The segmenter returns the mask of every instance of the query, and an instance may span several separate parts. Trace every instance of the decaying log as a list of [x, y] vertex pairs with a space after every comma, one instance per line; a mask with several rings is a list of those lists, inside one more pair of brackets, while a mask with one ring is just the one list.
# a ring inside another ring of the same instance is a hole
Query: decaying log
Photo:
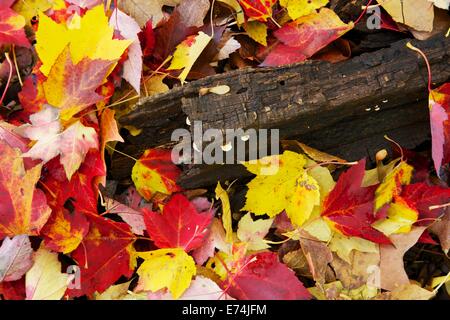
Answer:
[[[166, 93], [143, 99], [136, 104], [134, 111], [120, 119], [121, 125], [131, 125], [143, 131], [137, 136], [126, 135], [122, 151], [138, 158], [146, 148], [170, 144], [172, 130], [179, 128], [190, 128], [186, 123], [187, 116], [190, 121], [202, 121], [204, 130], [211, 128], [224, 129], [247, 128], [280, 128], [280, 138], [296, 138], [309, 145], [351, 160], [373, 155], [375, 151], [387, 144], [383, 137], [387, 134], [406, 147], [414, 147], [429, 138], [427, 91], [427, 68], [421, 56], [406, 47], [406, 39], [393, 44], [388, 48], [361, 55], [340, 63], [332, 64], [326, 62], [314, 61], [276, 68], [243, 69], [202, 79], [173, 89]], [[429, 59], [435, 84], [443, 83], [450, 78], [450, 39], [439, 36], [425, 41], [412, 41], [415, 46], [423, 50]], [[245, 174], [239, 166], [215, 165], [209, 166], [195, 166], [186, 170], [179, 182], [186, 187], [204, 186], [220, 180], [237, 178]], [[116, 153], [112, 162], [112, 174], [115, 179], [129, 176], [133, 162]], [[225, 84], [232, 90], [224, 95], [211, 94], [199, 95], [200, 88], [209, 88]]]

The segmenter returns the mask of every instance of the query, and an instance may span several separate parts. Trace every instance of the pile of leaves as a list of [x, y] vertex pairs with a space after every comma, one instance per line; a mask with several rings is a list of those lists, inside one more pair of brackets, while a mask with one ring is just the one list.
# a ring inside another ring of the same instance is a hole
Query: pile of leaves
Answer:
[[[445, 179], [450, 153], [448, 116], [450, 112], [450, 85], [446, 84], [430, 92], [430, 114], [433, 141], [432, 152], [434, 172], [427, 157], [395, 145], [396, 156], [388, 163], [385, 150], [378, 153], [376, 168], [366, 171], [366, 161], [350, 162], [325, 154], [294, 141], [286, 142], [283, 153], [243, 164], [255, 177], [245, 185], [238, 183], [217, 184], [215, 190], [184, 190], [176, 183], [181, 171], [172, 163], [170, 149], [148, 149], [135, 163], [131, 177], [135, 185], [122, 190], [115, 181], [107, 180], [107, 164], [116, 144], [122, 142], [116, 118], [130, 111], [139, 96], [144, 97], [167, 91], [175, 85], [233, 69], [251, 66], [276, 66], [300, 62], [311, 58], [337, 62], [351, 57], [349, 41], [340, 38], [361, 20], [344, 23], [325, 0], [157, 0], [153, 1], [47, 0], [1, 0], [0, 7], [0, 133], [0, 297], [4, 299], [69, 299], [82, 297], [94, 299], [429, 299], [449, 285], [449, 214], [450, 190]], [[434, 6], [448, 10], [449, 1], [401, 1], [400, 15], [393, 1], [377, 1], [383, 8], [383, 27], [425, 38], [443, 30]], [[418, 242], [431, 247], [430, 251], [443, 257], [442, 267], [422, 282], [403, 266], [405, 257]], [[129, 126], [130, 134], [140, 134]]]

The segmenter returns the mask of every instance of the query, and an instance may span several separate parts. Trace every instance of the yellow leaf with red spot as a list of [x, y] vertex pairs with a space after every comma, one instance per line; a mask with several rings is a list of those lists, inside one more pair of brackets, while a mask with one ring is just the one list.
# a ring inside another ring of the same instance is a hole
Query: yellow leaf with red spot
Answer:
[[65, 8], [64, 0], [19, 0], [14, 4], [13, 9], [25, 18], [27, 24], [31, 26], [31, 21], [33, 17], [38, 16], [41, 12], [45, 12], [51, 8], [57, 10]]
[[144, 199], [149, 200], [157, 193], [160, 193], [168, 195], [181, 190], [176, 182], [181, 172], [179, 168], [172, 162], [171, 152], [170, 150], [156, 149], [148, 149], [135, 164], [132, 170], [132, 179], [138, 191]]
[[[71, 58], [75, 65], [85, 58], [115, 61], [119, 59], [127, 48], [132, 42], [131, 40], [121, 40], [113, 39], [113, 28], [109, 26], [107, 17], [102, 4], [87, 11], [81, 18], [78, 24], [71, 24], [69, 28], [65, 23], [57, 23], [50, 18], [43, 14], [39, 14], [39, 26], [36, 35], [36, 50], [42, 63], [40, 70], [44, 75], [48, 75], [52, 67], [65, 48], [69, 45]], [[112, 68], [108, 71], [112, 71]]]
[[[285, 210], [292, 223], [297, 226], [301, 226], [310, 216], [315, 206], [320, 205], [320, 190], [317, 181], [311, 176], [307, 172], [304, 168], [307, 162], [304, 156], [290, 151], [286, 151], [281, 155], [271, 156], [263, 158], [254, 163], [252, 161], [243, 163], [247, 170], [257, 175], [254, 179], [247, 184], [249, 189], [246, 196], [246, 202], [242, 210], [246, 210], [254, 213], [257, 215], [262, 215], [266, 214], [273, 217]], [[267, 201], [267, 195], [271, 195], [270, 201]]]
[[401, 233], [406, 233], [410, 232], [413, 224], [417, 221], [419, 214], [417, 210], [412, 206], [408, 204], [406, 200], [400, 197], [395, 197], [395, 202], [391, 204], [388, 210], [386, 219], [379, 220], [372, 225], [374, 228], [382, 232], [388, 236], [392, 234]]
[[26, 171], [23, 162], [22, 153], [17, 149], [11, 148], [5, 141], [0, 139], [0, 240], [7, 236], [11, 237], [22, 234], [37, 235], [49, 218], [51, 211], [47, 204], [45, 195], [41, 190], [36, 188], [36, 184], [40, 178], [42, 165], [38, 165]]
[[139, 268], [137, 272], [143, 285], [143, 290], [150, 290], [154, 292], [167, 287], [173, 297], [177, 299], [182, 295], [189, 286], [193, 277], [196, 273], [196, 267], [193, 258], [186, 253], [182, 248], [170, 248], [168, 249], [163, 249], [147, 252], [141, 252], [137, 254], [145, 260]]
[[210, 36], [200, 31], [197, 36], [189, 36], [188, 38], [178, 45], [174, 54], [171, 64], [167, 70], [173, 70], [184, 69], [179, 76], [180, 81], [184, 82], [188, 75], [192, 67], [211, 40]]
[[392, 171], [387, 174], [383, 182], [377, 187], [375, 194], [375, 211], [377, 211], [387, 204], [392, 201], [393, 197], [397, 195], [401, 192], [401, 185], [405, 185], [410, 183], [412, 175], [413, 167], [402, 160]]
[[280, 5], [286, 8], [290, 17], [294, 20], [299, 18], [316, 12], [316, 8], [317, 9], [321, 8], [330, 2], [327, 0], [280, 0]]

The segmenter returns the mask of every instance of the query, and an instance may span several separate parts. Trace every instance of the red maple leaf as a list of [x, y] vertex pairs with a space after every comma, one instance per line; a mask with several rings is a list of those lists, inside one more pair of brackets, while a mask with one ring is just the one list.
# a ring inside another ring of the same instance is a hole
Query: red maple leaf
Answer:
[[247, 257], [246, 262], [235, 274], [230, 274], [228, 278], [222, 285], [225, 291], [233, 297], [240, 300], [304, 300], [311, 299], [311, 295], [296, 276], [294, 272], [285, 265], [279, 261], [277, 254], [272, 252], [262, 252]]
[[365, 158], [356, 165], [351, 168], [341, 175], [335, 187], [326, 198], [324, 202], [324, 207], [321, 215], [329, 220], [333, 222], [334, 226], [345, 235], [359, 237], [378, 243], [383, 243], [387, 244], [391, 243], [388, 237], [371, 226], [374, 222], [386, 215], [386, 207], [381, 209], [375, 216], [373, 212], [375, 192], [377, 185], [369, 187], [361, 187], [365, 171]]
[[445, 188], [437, 186], [430, 186], [424, 183], [416, 183], [414, 184], [404, 186], [400, 197], [407, 202], [409, 206], [419, 211], [418, 224], [421, 225], [428, 225], [434, 222], [434, 220], [443, 214], [444, 208], [429, 209], [433, 206], [437, 206], [448, 203], [450, 200], [450, 188]]
[[71, 297], [78, 297], [84, 295], [90, 296], [95, 292], [103, 292], [118, 280], [121, 276], [130, 277], [133, 273], [135, 265], [133, 242], [137, 239], [131, 232], [128, 224], [113, 221], [104, 217], [91, 215], [89, 213], [88, 218], [90, 225], [89, 232], [83, 240], [81, 245], [72, 253], [72, 258], [76, 260], [80, 269], [80, 288], [69, 288], [66, 293]]
[[283, 25], [284, 26], [274, 32], [275, 37], [281, 42], [276, 44], [263, 62], [262, 66], [276, 66], [300, 62], [313, 55], [326, 46], [353, 28], [353, 23], [344, 24], [337, 15], [330, 9], [324, 8], [318, 13], [302, 17], [290, 23]]
[[164, 207], [162, 214], [151, 211], [147, 209], [143, 209], [144, 213], [144, 220], [146, 225], [147, 231], [152, 239], [159, 248], [174, 248], [181, 247], [188, 252], [201, 246], [209, 231], [208, 227], [212, 221], [213, 215], [211, 210], [203, 213], [199, 213], [193, 204], [182, 194], [175, 194]]
[[106, 170], [104, 163], [98, 150], [91, 150], [86, 156], [85, 160], [78, 171], [73, 175], [70, 181], [67, 178], [63, 167], [58, 158], [52, 159], [44, 168], [47, 173], [41, 180], [46, 192], [48, 201], [50, 206], [55, 209], [63, 207], [69, 199], [75, 210], [85, 213], [97, 214], [97, 203], [98, 195], [97, 182], [99, 178], [105, 176]]

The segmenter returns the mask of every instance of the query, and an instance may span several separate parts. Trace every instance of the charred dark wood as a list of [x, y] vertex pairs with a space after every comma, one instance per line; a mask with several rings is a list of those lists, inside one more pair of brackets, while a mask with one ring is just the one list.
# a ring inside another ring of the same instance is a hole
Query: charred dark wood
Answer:
[[[365, 54], [337, 64], [314, 61], [276, 68], [244, 69], [202, 79], [173, 89], [166, 93], [143, 99], [135, 106], [135, 110], [120, 120], [122, 125], [131, 125], [143, 131], [136, 137], [128, 135], [122, 151], [138, 158], [146, 148], [170, 144], [172, 130], [179, 128], [188, 128], [185, 119], [202, 121], [204, 130], [211, 128], [223, 129], [244, 128], [279, 128], [281, 138], [296, 138], [307, 144], [352, 160], [371, 155], [379, 148], [386, 146], [383, 137], [386, 133], [406, 147], [413, 147], [429, 138], [429, 130], [427, 110], [427, 70], [423, 59], [416, 53], [406, 48], [407, 40], [401, 40], [388, 48]], [[450, 78], [450, 39], [440, 36], [423, 42], [413, 41], [414, 45], [422, 49], [429, 59], [435, 84], [443, 83]], [[217, 166], [197, 166], [186, 170], [179, 182], [186, 187], [204, 186], [222, 180], [240, 177], [245, 173], [236, 166], [221, 165]], [[133, 162], [117, 153], [112, 161], [112, 174], [115, 179], [129, 176]], [[200, 89], [213, 87], [226, 84], [232, 90], [226, 95], [207, 94], [203, 96], [199, 94]]]

